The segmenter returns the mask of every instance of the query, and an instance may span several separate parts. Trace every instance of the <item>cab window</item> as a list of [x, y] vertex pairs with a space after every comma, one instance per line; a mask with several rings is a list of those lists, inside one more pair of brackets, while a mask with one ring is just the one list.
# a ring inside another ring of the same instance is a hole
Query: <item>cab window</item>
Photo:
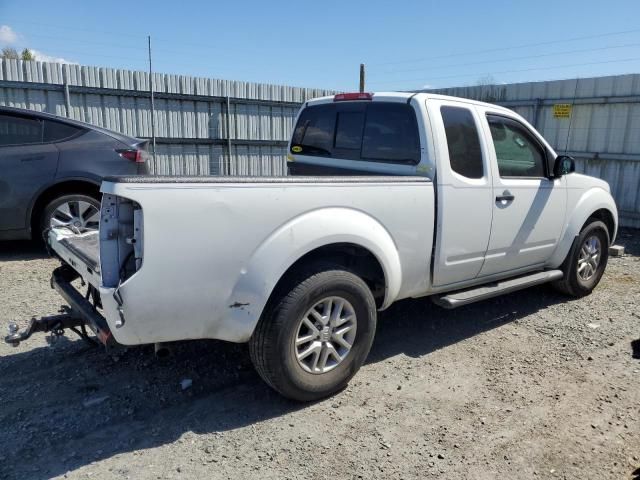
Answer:
[[322, 156], [341, 159], [412, 164], [417, 164], [420, 160], [420, 146], [418, 126], [414, 109], [405, 103], [361, 102], [323, 104], [309, 107], [302, 111], [292, 137], [291, 153], [312, 156]]
[[446, 134], [450, 165], [451, 169], [458, 174], [471, 179], [478, 179], [484, 176], [483, 160], [478, 130], [473, 116], [471, 112], [468, 108], [448, 106], [441, 106], [441, 113]]
[[532, 178], [545, 177], [545, 169], [546, 157], [540, 144], [525, 127], [518, 122], [509, 118], [497, 115], [487, 115], [488, 121], [495, 150], [500, 177], [519, 177]]

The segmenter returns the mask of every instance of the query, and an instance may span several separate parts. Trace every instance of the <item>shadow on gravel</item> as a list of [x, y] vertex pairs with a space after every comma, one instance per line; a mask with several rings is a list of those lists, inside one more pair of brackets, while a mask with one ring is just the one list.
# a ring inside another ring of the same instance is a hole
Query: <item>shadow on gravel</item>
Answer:
[[632, 358], [636, 359], [640, 359], [640, 339], [638, 339], [631, 342], [632, 354]]
[[49, 257], [43, 245], [40, 243], [32, 241], [0, 241], [0, 261], [15, 260], [30, 260], [46, 258]]
[[[239, 428], [305, 408], [304, 404], [293, 403], [272, 392], [254, 372], [245, 346], [213, 341], [195, 341], [175, 344], [173, 357], [160, 361], [155, 359], [151, 347], [141, 347], [129, 350], [117, 362], [99, 349], [88, 347], [80, 341], [63, 340], [56, 346], [39, 348], [3, 357], [0, 363], [0, 447], [0, 478], [50, 478], [118, 454], [172, 443], [188, 431], [211, 434]], [[402, 353], [414, 357], [422, 356], [480, 333], [519, 319], [566, 299], [547, 287], [539, 287], [451, 311], [442, 310], [426, 299], [400, 302], [380, 315], [378, 331], [367, 363], [376, 363]], [[179, 383], [186, 378], [192, 379], [193, 387], [183, 391]]]

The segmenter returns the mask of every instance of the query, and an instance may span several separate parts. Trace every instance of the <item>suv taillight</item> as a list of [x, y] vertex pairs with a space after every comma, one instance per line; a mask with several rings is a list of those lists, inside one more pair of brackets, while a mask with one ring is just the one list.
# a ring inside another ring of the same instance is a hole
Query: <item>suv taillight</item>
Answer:
[[120, 149], [116, 151], [121, 157], [136, 163], [144, 163], [147, 159], [147, 152], [143, 150], [135, 149]]

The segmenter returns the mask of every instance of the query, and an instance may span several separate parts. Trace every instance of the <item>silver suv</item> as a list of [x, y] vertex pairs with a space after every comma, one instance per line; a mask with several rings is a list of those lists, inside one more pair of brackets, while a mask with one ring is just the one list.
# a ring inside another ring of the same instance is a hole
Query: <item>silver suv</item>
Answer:
[[9, 107], [0, 107], [0, 240], [38, 238], [47, 227], [66, 226], [77, 231], [98, 228], [100, 196], [99, 188], [103, 177], [109, 175], [148, 174], [147, 157], [148, 141], [127, 136], [99, 127], [45, 113]]

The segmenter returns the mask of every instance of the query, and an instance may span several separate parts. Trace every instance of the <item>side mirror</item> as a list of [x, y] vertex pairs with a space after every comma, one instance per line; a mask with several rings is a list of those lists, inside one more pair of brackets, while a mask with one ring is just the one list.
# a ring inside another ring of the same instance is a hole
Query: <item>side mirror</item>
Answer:
[[564, 175], [571, 173], [575, 171], [575, 162], [574, 158], [566, 155], [559, 155], [555, 160], [553, 170], [553, 174], [556, 179]]

